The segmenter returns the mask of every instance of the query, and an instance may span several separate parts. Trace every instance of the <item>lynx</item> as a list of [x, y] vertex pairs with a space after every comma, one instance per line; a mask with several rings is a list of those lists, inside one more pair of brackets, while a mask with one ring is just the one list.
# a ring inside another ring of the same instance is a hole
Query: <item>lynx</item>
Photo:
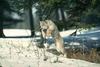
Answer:
[[44, 20], [46, 21], [42, 21], [41, 20], [40, 25], [42, 32], [43, 37], [48, 37], [52, 36], [54, 39], [55, 44], [56, 48], [56, 49], [58, 52], [63, 54], [65, 58], [66, 57], [67, 57], [66, 51], [65, 50], [63, 38], [61, 37], [59, 31], [57, 27], [54, 23], [53, 21], [49, 20]]

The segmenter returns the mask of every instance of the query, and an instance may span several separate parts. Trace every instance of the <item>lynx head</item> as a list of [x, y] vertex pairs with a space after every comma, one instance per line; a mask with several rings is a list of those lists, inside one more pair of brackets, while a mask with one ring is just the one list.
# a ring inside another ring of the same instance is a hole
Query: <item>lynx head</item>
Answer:
[[45, 36], [49, 37], [52, 36], [53, 30], [54, 32], [55, 27], [54, 23], [50, 20], [46, 20], [44, 21], [40, 21], [40, 26], [42, 31], [42, 35]]

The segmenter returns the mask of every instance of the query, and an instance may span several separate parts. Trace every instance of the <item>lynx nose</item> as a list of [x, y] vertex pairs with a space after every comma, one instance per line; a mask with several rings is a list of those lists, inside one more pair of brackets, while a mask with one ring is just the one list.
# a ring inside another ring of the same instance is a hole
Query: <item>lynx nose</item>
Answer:
[[46, 34], [47, 29], [43, 29], [43, 33], [44, 31]]

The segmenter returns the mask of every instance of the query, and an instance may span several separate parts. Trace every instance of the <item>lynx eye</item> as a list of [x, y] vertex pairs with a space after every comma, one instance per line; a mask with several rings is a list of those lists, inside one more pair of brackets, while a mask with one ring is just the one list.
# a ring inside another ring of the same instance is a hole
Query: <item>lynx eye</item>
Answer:
[[46, 34], [47, 29], [43, 29], [43, 33], [44, 31]]

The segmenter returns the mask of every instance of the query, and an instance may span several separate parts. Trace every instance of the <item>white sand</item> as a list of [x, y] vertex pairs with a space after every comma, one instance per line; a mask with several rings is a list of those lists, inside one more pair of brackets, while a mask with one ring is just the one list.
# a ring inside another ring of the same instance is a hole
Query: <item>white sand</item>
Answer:
[[2, 39], [1, 37], [0, 42], [0, 65], [3, 67], [100, 67], [100, 64], [93, 63], [81, 60], [80, 60], [65, 58], [59, 56], [58, 60], [59, 62], [52, 63], [57, 60], [57, 59], [56, 55], [51, 54], [53, 53], [45, 52], [45, 53], [48, 58], [47, 61], [43, 61], [43, 56], [44, 58], [43, 53], [43, 49], [39, 49], [35, 46], [33, 46], [37, 43], [33, 42], [32, 44], [31, 39], [22, 39], [24, 38], [20, 39], [12, 39], [14, 38], [10, 39], [12, 38], [6, 39]]

